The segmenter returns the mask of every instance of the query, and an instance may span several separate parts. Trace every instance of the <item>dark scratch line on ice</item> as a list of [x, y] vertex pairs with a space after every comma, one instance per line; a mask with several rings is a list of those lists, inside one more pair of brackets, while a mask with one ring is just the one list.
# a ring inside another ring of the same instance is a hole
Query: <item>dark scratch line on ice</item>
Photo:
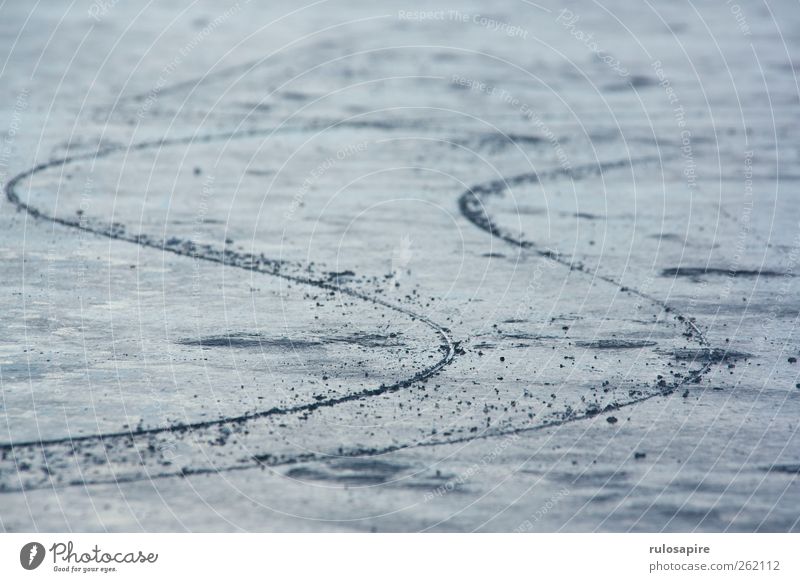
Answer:
[[[130, 147], [116, 146], [101, 149], [94, 153], [77, 155], [42, 163], [14, 177], [6, 186], [6, 194], [9, 201], [32, 217], [106, 237], [170, 253], [278, 277], [297, 283], [341, 293], [394, 310], [422, 322], [439, 334], [445, 342], [446, 354], [433, 365], [406, 379], [339, 397], [283, 408], [276, 407], [263, 411], [215, 420], [173, 425], [165, 427], [44, 440], [0, 444], [0, 451], [9, 452], [15, 457], [15, 450], [40, 451], [46, 458], [48, 446], [69, 445], [73, 456], [77, 457], [76, 444], [105, 445], [121, 440], [123, 445], [134, 445], [133, 438], [168, 433], [181, 434], [214, 426], [235, 425], [261, 418], [302, 413], [398, 391], [435, 375], [455, 358], [455, 347], [446, 329], [427, 318], [405, 308], [355, 290], [328, 282], [289, 274], [282, 271], [284, 263], [261, 256], [202, 247], [202, 252], [190, 241], [160, 241], [144, 235], [129, 235], [113, 226], [101, 227], [45, 214], [21, 201], [16, 191], [17, 185], [34, 174], [81, 160], [103, 157], [122, 151], [254, 136], [264, 134], [267, 130], [250, 130], [191, 137], [141, 142]], [[373, 448], [357, 448], [341, 450], [334, 454], [257, 455], [228, 466], [193, 469], [189, 467], [158, 473], [143, 472], [105, 479], [86, 479], [57, 483], [48, 478], [37, 484], [25, 484], [19, 489], [11, 489], [0, 482], [0, 493], [15, 491], [69, 486], [109, 484], [188, 476], [293, 464], [345, 457], [376, 456], [413, 448], [458, 444], [494, 437], [513, 435], [555, 427], [672, 393], [685, 384], [698, 382], [711, 368], [711, 362], [707, 362], [698, 370], [693, 371], [680, 381], [634, 400], [530, 426], [486, 430], [481, 433]], [[652, 302], [668, 312], [673, 311], [667, 304], [636, 289], [621, 286], [617, 281], [589, 270], [552, 251], [537, 247], [533, 242], [516, 238], [500, 229], [485, 211], [482, 197], [500, 196], [507, 187], [562, 177], [577, 179], [650, 159], [640, 159], [588, 165], [568, 170], [560, 169], [540, 174], [529, 173], [477, 185], [460, 195], [459, 206], [462, 214], [474, 225], [506, 243], [554, 261], [574, 271], [599, 279]], [[676, 318], [685, 325], [689, 336], [703, 346], [708, 345], [702, 333], [690, 319], [676, 312]]]

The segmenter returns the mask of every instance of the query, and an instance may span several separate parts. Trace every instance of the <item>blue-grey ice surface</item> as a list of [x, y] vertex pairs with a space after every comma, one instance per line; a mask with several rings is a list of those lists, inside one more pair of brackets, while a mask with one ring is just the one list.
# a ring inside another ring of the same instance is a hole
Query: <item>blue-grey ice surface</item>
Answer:
[[800, 529], [800, 388], [797, 333], [800, 226], [797, 63], [800, 16], [792, 2], [657, 4], [523, 1], [398, 4], [341, 0], [292, 7], [248, 2], [145, 3], [96, 1], [43, 7], [14, 2], [0, 8], [0, 182], [0, 278], [3, 330], [0, 345], [0, 526], [3, 530], [508, 531], [787, 531]]

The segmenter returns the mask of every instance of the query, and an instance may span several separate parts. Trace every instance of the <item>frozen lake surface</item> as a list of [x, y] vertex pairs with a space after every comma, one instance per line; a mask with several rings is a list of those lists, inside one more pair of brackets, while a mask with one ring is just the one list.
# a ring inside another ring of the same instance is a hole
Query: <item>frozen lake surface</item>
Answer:
[[140, 531], [791, 531], [800, 530], [800, 345], [797, 332], [800, 251], [799, 14], [794, 3], [579, 3], [467, 2], [444, 6], [332, 1], [288, 8], [239, 1], [175, 6], [113, 1], [33, 7], [20, 2], [0, 7], [0, 128], [0, 283], [4, 334], [0, 338], [0, 524], [2, 530]]

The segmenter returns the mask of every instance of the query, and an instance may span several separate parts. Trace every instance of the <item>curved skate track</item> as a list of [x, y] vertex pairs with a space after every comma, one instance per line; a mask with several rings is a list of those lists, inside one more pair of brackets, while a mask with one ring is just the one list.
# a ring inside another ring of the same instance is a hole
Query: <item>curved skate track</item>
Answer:
[[[457, 357], [456, 345], [444, 326], [408, 308], [346, 285], [300, 275], [295, 267], [279, 260], [228, 250], [197, 246], [189, 240], [171, 238], [167, 241], [146, 235], [130, 235], [118, 225], [101, 225], [47, 214], [22, 201], [19, 188], [28, 178], [51, 169], [62, 168], [83, 160], [94, 160], [128, 152], [214, 141], [241, 139], [267, 133], [253, 130], [238, 133], [212, 134], [191, 138], [142, 142], [127, 148], [111, 147], [87, 154], [67, 157], [38, 165], [18, 175], [7, 184], [6, 195], [12, 204], [37, 219], [150, 249], [284, 279], [299, 284], [332, 291], [397, 312], [428, 327], [440, 337], [444, 353], [438, 360], [416, 373], [391, 383], [331, 398], [315, 398], [305, 403], [216, 419], [74, 437], [66, 436], [50, 439], [2, 444], [0, 491], [130, 481], [193, 474], [245, 469], [265, 465], [281, 465], [340, 457], [374, 456], [406, 448], [449, 444], [538, 429], [592, 417], [604, 410], [591, 410], [556, 419], [483, 430], [465, 435], [429, 438], [373, 447], [331, 448], [330, 452], [260, 453], [248, 457], [214, 462], [212, 466], [192, 465], [163, 470], [147, 466], [146, 459], [160, 455], [157, 443], [162, 437], [202, 440], [220, 430], [247, 433], [249, 426], [276, 417], [292, 417], [400, 391], [435, 375]], [[535, 242], [522, 239], [504, 231], [493, 220], [486, 207], [487, 199], [500, 196], [510, 187], [564, 178], [581, 180], [649, 159], [590, 164], [567, 171], [560, 169], [539, 174], [528, 173], [475, 185], [461, 195], [458, 201], [460, 212], [471, 224], [510, 245], [538, 255], [582, 276], [589, 277], [642, 297], [664, 312], [672, 311], [666, 303], [647, 294], [621, 285], [612, 278], [590, 271], [566, 257], [538, 247]], [[652, 390], [605, 408], [609, 410], [632, 405], [657, 396], [671, 393], [684, 384], [698, 382], [714, 363], [711, 357], [698, 369], [671, 383], [654, 386]], [[703, 349], [710, 350], [700, 330], [688, 316], [671, 312], [686, 330], [684, 335]], [[135, 451], [134, 461], [114, 461], [114, 455], [125, 449]], [[80, 459], [93, 458], [94, 469], [86, 472]]]

